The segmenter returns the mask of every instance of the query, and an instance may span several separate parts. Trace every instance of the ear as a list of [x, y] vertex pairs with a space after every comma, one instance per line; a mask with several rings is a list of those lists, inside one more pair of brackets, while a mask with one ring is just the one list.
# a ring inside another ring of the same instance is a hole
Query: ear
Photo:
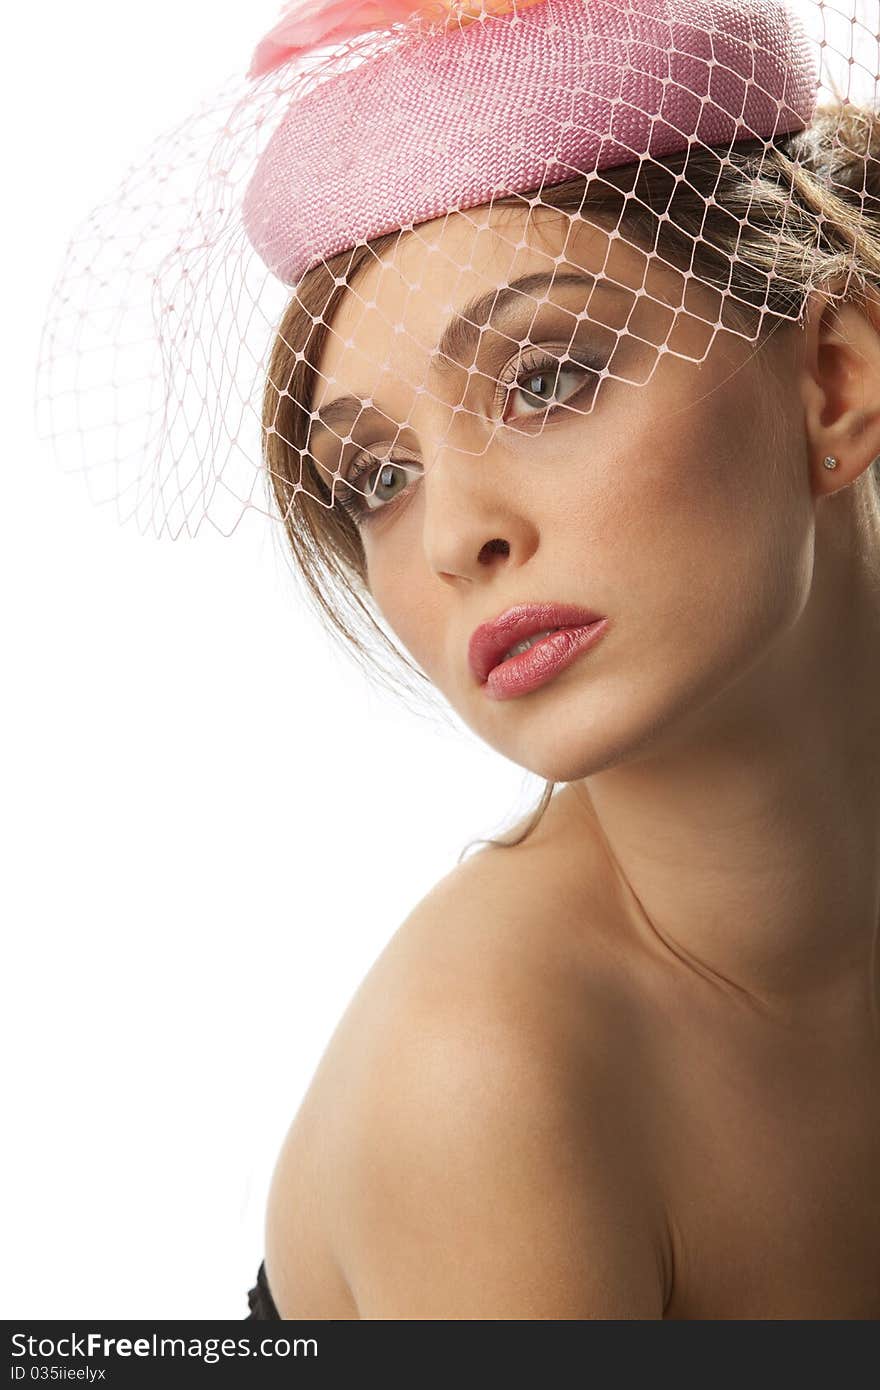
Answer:
[[[812, 293], [805, 310], [801, 386], [805, 409], [805, 421], [814, 491], [818, 495], [830, 495], [852, 485], [880, 455], [880, 295], [870, 291], [864, 306], [852, 300], [834, 301], [827, 292], [817, 291]], [[831, 455], [838, 460], [837, 470], [827, 470], [823, 461]]]

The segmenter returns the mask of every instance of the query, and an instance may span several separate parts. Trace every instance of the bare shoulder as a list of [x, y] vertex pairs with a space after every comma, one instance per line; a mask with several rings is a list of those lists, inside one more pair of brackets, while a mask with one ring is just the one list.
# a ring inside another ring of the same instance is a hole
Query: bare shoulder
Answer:
[[639, 1123], [638, 1067], [632, 1064], [631, 998], [610, 952], [591, 941], [589, 922], [567, 919], [576, 908], [554, 889], [552, 867], [541, 858], [504, 850], [469, 859], [436, 884], [401, 925], [362, 982], [325, 1051], [294, 1127], [292, 1149], [310, 1173], [312, 1204], [332, 1258], [360, 1317], [451, 1318], [661, 1317], [667, 1280], [662, 1214]]

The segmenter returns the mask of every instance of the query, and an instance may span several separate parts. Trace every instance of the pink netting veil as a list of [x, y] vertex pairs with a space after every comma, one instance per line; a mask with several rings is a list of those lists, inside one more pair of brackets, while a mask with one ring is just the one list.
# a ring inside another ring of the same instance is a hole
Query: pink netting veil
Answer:
[[[878, 234], [880, 0], [434, 0], [426, 4], [289, 4], [245, 71], [151, 148], [73, 235], [51, 297], [38, 364], [37, 423], [65, 470], [83, 471], [94, 500], [155, 535], [195, 535], [204, 521], [229, 535], [249, 510], [294, 529], [332, 522], [341, 566], [363, 578], [362, 531], [420, 484], [441, 448], [452, 447], [480, 464], [537, 438], [549, 417], [539, 383], [580, 382], [554, 409], [588, 417], [609, 384], [630, 391], [649, 380], [666, 353], [699, 362], [722, 330], [756, 343], [779, 321], [798, 322], [806, 291], [834, 270], [840, 294], [863, 288], [872, 263], [859, 252], [862, 229]], [[773, 252], [796, 236], [805, 253], [802, 277]], [[647, 332], [641, 315], [646, 298], [667, 312], [663, 333]], [[697, 347], [675, 331], [682, 312], [706, 327]], [[531, 403], [521, 417], [505, 413], [517, 394]]]

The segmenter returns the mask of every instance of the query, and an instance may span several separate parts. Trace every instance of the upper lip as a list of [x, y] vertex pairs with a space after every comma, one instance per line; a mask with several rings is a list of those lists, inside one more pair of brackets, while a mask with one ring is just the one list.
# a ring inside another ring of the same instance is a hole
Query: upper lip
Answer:
[[581, 627], [601, 620], [602, 615], [575, 606], [546, 603], [543, 604], [520, 605], [507, 610], [492, 621], [476, 628], [469, 641], [468, 654], [471, 670], [480, 683], [484, 683], [492, 669], [499, 663], [510, 648], [532, 636], [547, 629], [566, 627]]

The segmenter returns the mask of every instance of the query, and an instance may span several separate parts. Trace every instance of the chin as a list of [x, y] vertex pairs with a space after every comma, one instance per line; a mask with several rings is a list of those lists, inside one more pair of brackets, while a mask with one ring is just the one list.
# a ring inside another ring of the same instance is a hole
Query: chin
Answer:
[[516, 736], [489, 742], [502, 754], [537, 777], [559, 783], [580, 781], [608, 770], [647, 760], [680, 737], [686, 738], [687, 701], [672, 698], [651, 703], [637, 699], [638, 688], [630, 684], [628, 701], [608, 696], [599, 700], [587, 697], [565, 707], [549, 708], [543, 718], [536, 715], [533, 724], [521, 723]]

